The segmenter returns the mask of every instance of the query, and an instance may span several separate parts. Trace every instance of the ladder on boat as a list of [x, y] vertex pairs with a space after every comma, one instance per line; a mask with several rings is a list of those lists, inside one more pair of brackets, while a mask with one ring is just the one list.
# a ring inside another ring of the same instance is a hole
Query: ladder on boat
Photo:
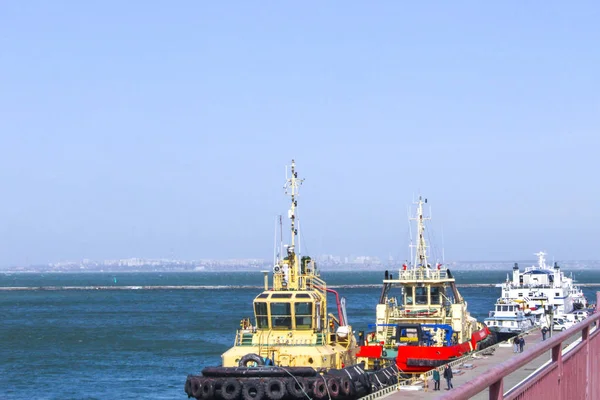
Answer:
[[385, 340], [386, 344], [391, 344], [391, 339], [394, 338], [396, 331], [396, 326], [387, 326], [386, 329], [385, 336]]

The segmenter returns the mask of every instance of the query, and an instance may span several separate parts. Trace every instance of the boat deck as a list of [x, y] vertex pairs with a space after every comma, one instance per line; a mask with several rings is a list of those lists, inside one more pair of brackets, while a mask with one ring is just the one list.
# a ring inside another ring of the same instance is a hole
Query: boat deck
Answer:
[[[454, 388], [456, 388], [488, 370], [489, 369], [513, 357], [520, 357], [519, 353], [515, 354], [513, 351], [513, 345], [509, 343], [501, 343], [495, 350], [492, 355], [466, 359], [463, 363], [472, 366], [469, 368], [465, 368], [461, 365], [453, 367], [454, 375], [452, 381]], [[441, 391], [433, 391], [434, 385], [433, 381], [430, 377], [427, 382], [427, 388], [422, 385], [406, 386], [402, 389], [391, 393], [383, 398], [389, 400], [396, 399], [400, 400], [411, 399], [432, 399], [439, 398], [448, 393], [445, 379], [441, 376], [440, 386]], [[504, 390], [507, 392], [529, 376], [551, 359], [551, 352], [550, 350], [532, 361], [524, 367], [504, 378]], [[542, 335], [538, 328], [528, 333], [525, 337], [525, 342], [524, 353], [527, 352], [527, 347], [542, 341]], [[472, 398], [478, 400], [486, 400], [490, 397], [487, 389]], [[580, 333], [566, 341], [564, 345], [565, 347], [581, 337]], [[563, 346], [563, 353], [565, 349]]]

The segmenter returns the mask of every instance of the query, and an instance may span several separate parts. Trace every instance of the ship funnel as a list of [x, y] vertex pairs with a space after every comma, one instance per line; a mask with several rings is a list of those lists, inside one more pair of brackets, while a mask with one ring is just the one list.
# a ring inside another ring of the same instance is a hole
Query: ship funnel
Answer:
[[519, 285], [520, 283], [520, 273], [518, 263], [514, 263], [513, 272], [513, 285]]
[[389, 276], [389, 274], [387, 270], [386, 270], [384, 274], [384, 278], [387, 280]]
[[554, 264], [554, 287], [560, 287], [562, 283], [561, 280], [561, 273], [560, 268], [556, 262]]

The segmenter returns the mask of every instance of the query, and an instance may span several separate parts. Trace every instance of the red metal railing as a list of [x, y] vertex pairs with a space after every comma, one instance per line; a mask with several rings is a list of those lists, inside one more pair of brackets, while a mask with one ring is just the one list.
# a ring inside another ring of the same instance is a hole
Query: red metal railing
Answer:
[[[442, 399], [449, 400], [461, 400], [468, 399], [489, 388], [489, 400], [510, 399], [541, 399], [564, 400], [600, 400], [600, 328], [590, 334], [591, 327], [597, 325], [600, 320], [600, 309], [593, 315], [545, 341], [533, 346], [519, 356], [508, 360], [487, 371], [468, 382], [447, 393]], [[504, 392], [503, 379], [507, 376], [543, 354], [548, 350], [552, 350], [552, 361], [521, 384], [511, 390], [505, 397]], [[582, 332], [582, 341], [563, 356], [562, 352], [563, 342], [579, 332]], [[596, 292], [596, 307], [600, 307], [600, 292]]]

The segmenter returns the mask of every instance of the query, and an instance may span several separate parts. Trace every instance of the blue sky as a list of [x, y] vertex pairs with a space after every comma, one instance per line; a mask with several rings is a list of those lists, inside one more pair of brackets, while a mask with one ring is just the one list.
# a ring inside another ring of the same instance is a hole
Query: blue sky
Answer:
[[306, 181], [299, 199], [305, 249], [314, 254], [344, 254], [406, 257], [408, 235], [406, 209], [417, 192], [429, 198], [438, 240], [443, 228], [447, 260], [508, 260], [528, 258], [543, 248], [558, 259], [599, 259], [600, 226], [598, 165], [600, 108], [600, 5], [596, 2], [399, 2], [274, 2], [34, 1], [3, 3], [0, 12], [0, 266], [85, 258], [100, 259], [129, 256], [195, 258], [271, 257], [274, 219], [288, 207], [282, 191], [285, 164], [293, 157]]

